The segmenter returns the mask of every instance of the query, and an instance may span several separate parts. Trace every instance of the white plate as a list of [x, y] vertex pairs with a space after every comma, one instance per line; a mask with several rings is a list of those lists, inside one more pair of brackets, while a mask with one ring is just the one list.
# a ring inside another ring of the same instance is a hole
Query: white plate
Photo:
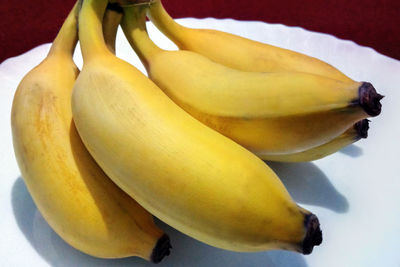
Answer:
[[[324, 237], [323, 244], [309, 256], [283, 251], [274, 251], [258, 253], [235, 253], [211, 247], [189, 238], [161, 222], [157, 222], [171, 237], [173, 247], [172, 254], [158, 266], [242, 266], [333, 267], [400, 266], [400, 255], [398, 251], [400, 236], [400, 155], [400, 121], [396, 110], [400, 105], [400, 62], [377, 53], [373, 49], [359, 46], [349, 41], [340, 40], [330, 35], [309, 32], [300, 28], [254, 22], [240, 22], [232, 20], [199, 19], [182, 19], [178, 21], [186, 26], [220, 29], [272, 44], [302, 52], [319, 58], [337, 67], [355, 80], [370, 81], [380, 93], [387, 97], [383, 100], [383, 110], [380, 116], [372, 120], [368, 138], [329, 157], [312, 163], [290, 164], [272, 163], [271, 167], [277, 172], [296, 201], [319, 216]], [[20, 175], [13, 152], [10, 124], [10, 110], [15, 89], [24, 75], [44, 58], [50, 46], [46, 43], [18, 57], [8, 59], [0, 65], [0, 123], [1, 128], [0, 197], [0, 227], [2, 236], [0, 243], [0, 266], [153, 266], [137, 257], [117, 260], [106, 260], [93, 258], [77, 251], [60, 239], [49, 227], [35, 207]], [[145, 71], [119, 30], [117, 41], [117, 55]], [[174, 45], [149, 24], [149, 32], [154, 41], [165, 49], [175, 49]], [[75, 58], [80, 67], [82, 62], [78, 48]]]

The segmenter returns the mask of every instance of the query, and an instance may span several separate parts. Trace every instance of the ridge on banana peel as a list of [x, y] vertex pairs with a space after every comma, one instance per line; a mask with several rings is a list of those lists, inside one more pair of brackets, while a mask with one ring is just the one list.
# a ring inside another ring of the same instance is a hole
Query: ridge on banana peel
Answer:
[[161, 220], [189, 236], [213, 246], [236, 251], [260, 251], [270, 249], [285, 249], [310, 254], [314, 246], [322, 243], [322, 234], [317, 217], [295, 203], [275, 173], [261, 160], [234, 142], [202, 124], [176, 105], [152, 82], [136, 68], [113, 55], [106, 47], [101, 31], [101, 19], [107, 4], [107, 0], [85, 0], [79, 18], [79, 37], [84, 64], [81, 72], [75, 84], [72, 97], [72, 108], [74, 120], [78, 131], [85, 145], [96, 161], [113, 181], [146, 209]]
[[194, 29], [185, 27], [174, 21], [163, 7], [161, 0], [148, 1], [148, 16], [158, 29], [176, 44], [180, 49], [192, 51], [200, 54], [216, 62], [232, 68], [244, 71], [267, 72], [303, 72], [315, 74], [346, 82], [351, 82], [351, 79], [334, 67], [316, 58], [305, 55], [294, 51], [255, 41], [236, 35], [217, 30], [205, 29]]
[[93, 256], [104, 258], [118, 258], [132, 256], [138, 256], [153, 262], [160, 262], [164, 256], [169, 254], [169, 238], [153, 223], [153, 217], [136, 202], [115, 185], [105, 174], [95, 162], [82, 143], [72, 121], [71, 100], [71, 92], [79, 70], [71, 59], [77, 42], [76, 21], [77, 6], [74, 6], [53, 43], [47, 57], [24, 77], [18, 87], [13, 101], [11, 122], [14, 148], [17, 161], [26, 185], [38, 209], [54, 231], [64, 240], [76, 249]]
[[218, 64], [199, 54], [188, 51], [169, 51], [163, 50], [154, 44], [147, 34], [145, 20], [146, 7], [125, 7], [121, 25], [126, 37], [146, 68], [149, 78], [155, 83], [178, 105], [201, 122], [233, 140], [258, 155], [271, 155], [295, 153], [307, 150], [330, 141], [341, 134], [358, 121], [380, 113], [381, 105], [379, 101], [381, 97], [369, 82], [344, 82], [313, 74], [294, 72], [244, 72]]
[[301, 162], [312, 161], [320, 159], [334, 153], [347, 146], [363, 138], [367, 138], [368, 134], [369, 125], [369, 121], [366, 119], [360, 121], [355, 124], [345, 132], [339, 136], [332, 140], [326, 143], [316, 147], [300, 152], [288, 154], [268, 155], [257, 155], [264, 160], [270, 161], [289, 162]]

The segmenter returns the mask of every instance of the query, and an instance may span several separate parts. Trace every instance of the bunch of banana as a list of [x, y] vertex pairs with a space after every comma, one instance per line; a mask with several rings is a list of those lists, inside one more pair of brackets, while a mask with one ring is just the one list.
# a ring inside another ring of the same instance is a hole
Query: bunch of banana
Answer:
[[[25, 76], [18, 87], [13, 102], [11, 122], [15, 154], [26, 185], [38, 209], [49, 224], [67, 243], [81, 251], [94, 256], [104, 258], [118, 258], [136, 255], [153, 262], [160, 262], [169, 252], [170, 246], [168, 236], [154, 224], [152, 216], [111, 181], [94, 161], [84, 146], [77, 132], [72, 119], [71, 102], [72, 89], [79, 71], [71, 58], [77, 42], [77, 6], [74, 6], [53, 43], [47, 58]], [[119, 21], [111, 20], [121, 15], [108, 13], [105, 19], [107, 25], [118, 25]], [[105, 29], [107, 37], [116, 34]], [[111, 47], [113, 47], [112, 38], [110, 38]]]
[[[329, 151], [330, 146], [337, 150], [337, 145], [344, 143], [336, 139], [355, 123], [370, 116], [379, 115], [381, 106], [379, 100], [383, 97], [378, 94], [370, 83], [353, 81], [349, 79], [336, 79], [311, 72], [279, 71], [266, 68], [266, 72], [244, 71], [231, 68], [213, 61], [195, 52], [185, 50], [171, 51], [162, 50], [151, 41], [146, 30], [146, 6], [125, 7], [121, 25], [128, 40], [146, 67], [149, 76], [173, 101], [198, 120], [247, 148], [263, 159], [287, 161], [316, 159], [315, 149], [321, 150], [323, 156], [327, 153], [325, 143], [334, 142], [335, 146], [327, 145]], [[164, 20], [161, 3], [157, 2], [150, 7], [162, 14], [157, 19]], [[186, 27], [186, 40], [203, 33], [198, 30], [189, 31]], [[316, 65], [327, 65], [320, 61]], [[234, 43], [229, 40], [225, 40], [226, 43]], [[339, 73], [333, 69], [331, 73]]]
[[[295, 203], [277, 176], [262, 160], [295, 162], [319, 159], [367, 136], [369, 117], [379, 115], [381, 97], [370, 83], [354, 81], [330, 65], [311, 57], [218, 31], [189, 29], [179, 25], [167, 14], [159, 0], [114, 0], [112, 4], [105, 0], [82, 0], [75, 5], [54, 41], [46, 59], [26, 75], [16, 91], [12, 111], [12, 131], [16, 157], [26, 184], [38, 208], [52, 228], [68, 243], [87, 254], [104, 258], [117, 258], [135, 255], [157, 263], [167, 256], [171, 247], [168, 236], [154, 225], [152, 214], [183, 233], [212, 246], [235, 251], [259, 251], [271, 249], [283, 249], [308, 254], [323, 241], [317, 216]], [[120, 23], [127, 38], [146, 68], [149, 78], [131, 65], [115, 56], [115, 38]], [[146, 33], [146, 14], [181, 50], [165, 51], [155, 45]], [[71, 58], [79, 37], [84, 66], [80, 73]]]
[[112, 180], [146, 209], [159, 218], [176, 229], [210, 245], [236, 251], [258, 251], [268, 249], [287, 249], [309, 254], [315, 245], [319, 245], [322, 240], [322, 235], [317, 217], [294, 202], [281, 182], [272, 170], [259, 158], [233, 141], [206, 126], [188, 114], [163, 93], [154, 83], [133, 66], [118, 58], [108, 50], [103, 38], [101, 20], [107, 5], [107, 0], [85, 0], [79, 15], [79, 37], [84, 64], [81, 72], [75, 83], [72, 96], [72, 109], [74, 121], [84, 144], [99, 165]]

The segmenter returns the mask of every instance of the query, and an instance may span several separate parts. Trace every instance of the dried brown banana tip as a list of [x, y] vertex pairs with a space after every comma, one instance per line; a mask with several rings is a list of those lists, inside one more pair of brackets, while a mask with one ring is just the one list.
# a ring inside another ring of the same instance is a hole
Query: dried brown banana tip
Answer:
[[152, 254], [150, 258], [151, 262], [156, 263], [157, 263], [161, 262], [164, 257], [170, 255], [170, 250], [172, 247], [170, 243], [170, 239], [168, 235], [164, 234], [158, 241], [156, 245], [153, 250]]
[[315, 246], [319, 246], [322, 242], [322, 232], [320, 228], [320, 224], [318, 219], [314, 214], [310, 214], [306, 216], [305, 221], [305, 226], [307, 230], [306, 235], [303, 242], [303, 254], [306, 255], [310, 254], [313, 250], [314, 245]]
[[367, 138], [368, 136], [369, 124], [369, 120], [367, 119], [365, 119], [360, 121], [355, 124], [354, 123], [354, 128], [357, 132], [359, 138]]
[[381, 111], [381, 106], [380, 100], [385, 96], [383, 96], [376, 92], [376, 91], [372, 84], [368, 82], [363, 82], [361, 86], [359, 88], [359, 103], [368, 115], [373, 116], [373, 117], [379, 115]]

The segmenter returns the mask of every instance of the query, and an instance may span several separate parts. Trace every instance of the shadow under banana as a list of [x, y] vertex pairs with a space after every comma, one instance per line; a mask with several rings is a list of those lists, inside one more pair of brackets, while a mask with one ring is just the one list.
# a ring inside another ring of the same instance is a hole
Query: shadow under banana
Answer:
[[[85, 254], [73, 248], [60, 238], [50, 227], [43, 218], [37, 209], [26, 187], [22, 178], [18, 177], [13, 185], [11, 198], [14, 215], [18, 226], [30, 244], [47, 263], [52, 266], [156, 266], [137, 257], [133, 257], [122, 259], [100, 259]], [[287, 267], [308, 267], [303, 255], [294, 252], [282, 251], [274, 251], [251, 253], [238, 253], [215, 248], [200, 242], [187, 236], [158, 220], [156, 220], [156, 224], [162, 229], [167, 232], [174, 243], [174, 249], [170, 256], [164, 261], [156, 265], [159, 266], [183, 267], [190, 266], [197, 267], [204, 266], [235, 266], [240, 267], [244, 266]]]
[[276, 173], [283, 183], [295, 201], [302, 204], [308, 204], [326, 208], [338, 213], [343, 213], [347, 212], [349, 208], [349, 204], [345, 196], [338, 192], [328, 178], [315, 164], [310, 162], [296, 163], [266, 162]]

